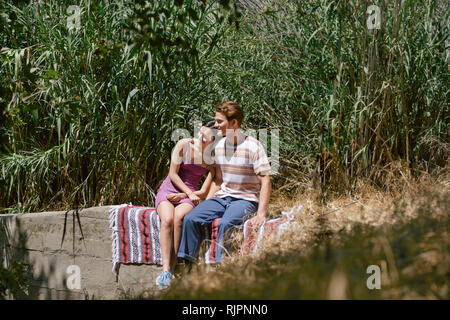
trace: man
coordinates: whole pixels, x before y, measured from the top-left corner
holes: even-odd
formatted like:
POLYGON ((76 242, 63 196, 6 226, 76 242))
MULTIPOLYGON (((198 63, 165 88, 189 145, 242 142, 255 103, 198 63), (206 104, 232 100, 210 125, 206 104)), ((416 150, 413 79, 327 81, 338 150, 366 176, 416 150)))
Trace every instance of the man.
POLYGON ((216 106, 215 122, 215 128, 221 131, 223 137, 215 147, 215 158, 216 176, 211 188, 209 199, 201 203, 184 217, 181 241, 178 253, 178 257, 196 262, 200 245, 201 226, 212 222, 217 218, 221 218, 218 224, 217 248, 215 248, 215 262, 223 261, 224 249, 227 245, 224 241, 225 232, 233 226, 242 224, 252 213, 257 212, 252 219, 252 224, 258 228, 265 222, 267 209, 271 191, 270 172, 271 168, 264 149, 261 143, 253 137, 245 136, 240 129, 244 116, 242 109, 236 102, 228 101, 216 106))

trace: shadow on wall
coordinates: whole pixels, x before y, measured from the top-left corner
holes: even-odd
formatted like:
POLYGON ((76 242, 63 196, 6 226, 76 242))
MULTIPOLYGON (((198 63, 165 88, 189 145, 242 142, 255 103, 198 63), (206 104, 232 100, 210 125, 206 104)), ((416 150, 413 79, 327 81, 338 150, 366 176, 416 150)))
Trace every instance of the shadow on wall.
MULTIPOLYGON (((118 299, 122 298, 124 292, 132 292, 136 294, 147 291, 152 292, 156 289, 155 280, 161 271, 161 267, 154 265, 126 265, 121 268, 120 276, 117 280, 112 270, 111 231, 109 227, 109 206, 102 207, 85 208, 77 218, 77 210, 33 213, 10 215, 0 215, 1 226, 0 235, 0 254, 1 264, 7 269, 14 265, 14 261, 28 264, 24 271, 28 286, 28 290, 18 290, 17 294, 10 295, 8 299, 49 299, 53 300, 118 299), (66 235, 62 244, 63 234, 66 235)), ((0 273, 0 279, 3 283, 3 277, 0 273)))
POLYGON ((39 299, 56 299, 60 300, 69 299, 74 299, 73 294, 64 287, 66 283, 67 275, 58 274, 56 257, 44 257, 45 252, 38 249, 30 249, 30 233, 22 225, 19 213, 14 215, 0 215, 0 258, 1 262, 0 271, 0 299, 36 300, 39 299), (60 279, 60 283, 55 286, 55 279, 60 279))

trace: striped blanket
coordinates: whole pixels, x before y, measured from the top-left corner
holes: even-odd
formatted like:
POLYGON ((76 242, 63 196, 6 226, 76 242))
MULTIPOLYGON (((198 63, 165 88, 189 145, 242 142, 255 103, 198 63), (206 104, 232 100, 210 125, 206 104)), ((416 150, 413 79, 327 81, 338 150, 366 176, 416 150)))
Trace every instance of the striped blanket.
MULTIPOLYGON (((160 219, 154 207, 133 206, 131 203, 122 205, 110 206, 109 214, 110 228, 112 232, 112 255, 113 271, 118 275, 121 264, 149 264, 162 265, 160 241, 159 237, 161 224, 160 219)), ((205 263, 216 263, 214 258, 217 247, 217 224, 220 218, 217 218, 213 223, 206 225, 202 228, 201 240, 205 263)))
POLYGON ((272 219, 268 220, 258 229, 252 227, 251 220, 247 220, 244 224, 244 240, 241 252, 242 255, 254 254, 259 249, 271 246, 276 239, 279 239, 280 235, 289 228, 297 224, 294 220, 295 219, 295 215, 301 212, 302 207, 300 204, 298 207, 294 207, 288 212, 282 212, 282 217, 272 219))
POLYGON ((218 244, 217 240, 218 234, 218 223, 220 220, 220 218, 216 218, 211 224, 204 225, 202 231, 202 235, 201 235, 204 246, 203 251, 204 249, 204 255, 203 255, 205 263, 210 264, 215 264, 215 255, 217 250, 218 244))
POLYGON ((112 231, 112 253, 113 271, 119 273, 120 263, 127 264, 131 263, 140 264, 161 264, 161 251, 159 238, 160 220, 156 212, 155 208, 129 205, 124 204, 110 207, 110 227, 112 231))
MULTIPOLYGON (((159 240, 161 221, 154 207, 133 206, 132 203, 110 206, 110 213, 109 217, 112 234, 112 255, 113 271, 118 275, 121 264, 151 264, 162 265, 160 241, 159 240)), ((301 208, 301 205, 297 208, 293 208, 288 212, 282 212, 283 216, 279 218, 268 220, 262 227, 257 230, 251 227, 251 221, 247 220, 243 225, 244 233, 244 239, 241 254, 249 254, 254 253, 260 248, 266 245, 270 245, 274 240, 280 236, 282 232, 295 223, 293 222, 294 216, 301 208)), ((217 238, 219 217, 210 224, 204 225, 201 235, 202 251, 204 262, 208 264, 215 263, 215 255, 218 245, 217 238)), ((242 226, 237 226, 237 229, 242 229, 242 226)))

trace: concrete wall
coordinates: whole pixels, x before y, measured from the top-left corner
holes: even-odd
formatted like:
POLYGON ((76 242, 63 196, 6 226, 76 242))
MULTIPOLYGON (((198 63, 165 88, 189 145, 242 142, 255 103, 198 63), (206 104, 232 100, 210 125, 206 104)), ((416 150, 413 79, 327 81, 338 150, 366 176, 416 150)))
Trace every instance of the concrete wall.
POLYGON ((84 239, 82 240, 77 221, 75 218, 75 238, 73 234, 73 211, 68 212, 65 238, 62 247, 61 242, 63 233, 65 212, 50 212, 9 215, 0 215, 0 220, 3 226, 0 230, 0 255, 3 265, 12 258, 30 264, 28 276, 30 280, 30 288, 28 294, 21 295, 21 299, 115 299, 140 295, 146 296, 156 290, 155 279, 161 271, 161 267, 152 265, 121 265, 118 283, 112 269, 111 232, 109 228, 109 208, 105 206, 85 209, 79 212, 84 239), (69 289, 65 281, 73 275, 68 267, 76 264, 80 269, 81 283, 80 289, 69 289))

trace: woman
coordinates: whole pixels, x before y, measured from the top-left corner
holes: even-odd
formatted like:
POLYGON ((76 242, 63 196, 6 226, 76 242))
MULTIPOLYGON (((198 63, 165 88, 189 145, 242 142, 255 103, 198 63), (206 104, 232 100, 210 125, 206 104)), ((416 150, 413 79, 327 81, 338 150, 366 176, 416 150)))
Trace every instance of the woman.
POLYGON ((161 248, 163 272, 156 279, 157 286, 161 289, 169 286, 171 280, 174 278, 173 271, 177 261, 177 254, 181 238, 182 224, 184 216, 195 207, 199 203, 201 198, 206 198, 214 175, 214 168, 206 165, 203 157, 204 151, 214 140, 214 135, 212 129, 216 120, 211 120, 202 124, 198 137, 198 139, 183 139, 178 142, 173 150, 169 173, 158 190, 155 203, 156 210, 161 220, 160 242, 161 248), (200 190, 196 190, 202 177, 208 170, 209 172, 200 190))

